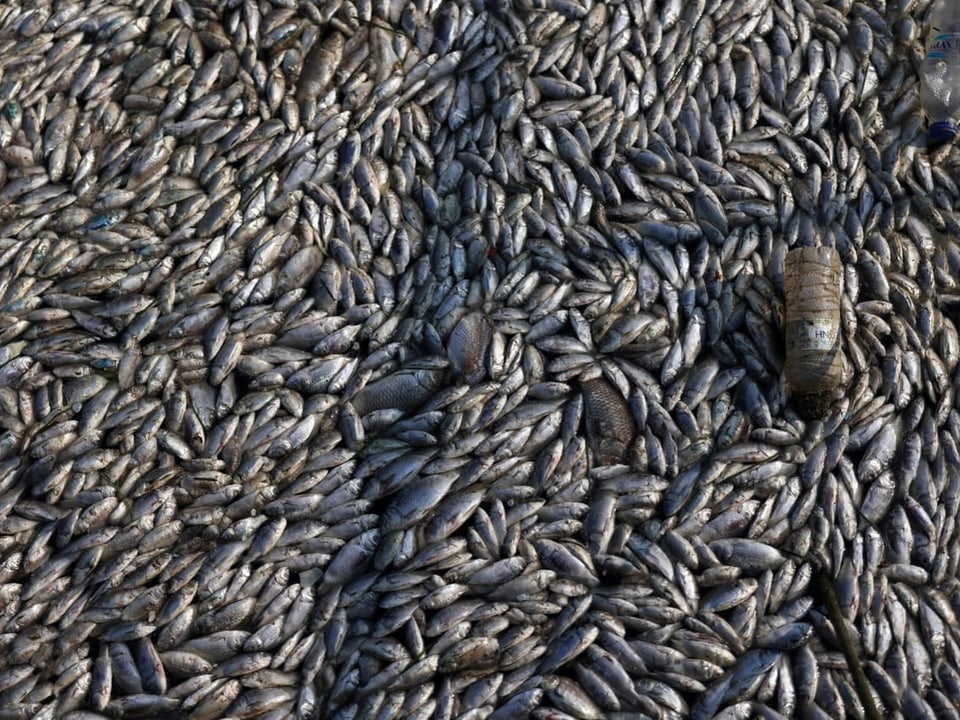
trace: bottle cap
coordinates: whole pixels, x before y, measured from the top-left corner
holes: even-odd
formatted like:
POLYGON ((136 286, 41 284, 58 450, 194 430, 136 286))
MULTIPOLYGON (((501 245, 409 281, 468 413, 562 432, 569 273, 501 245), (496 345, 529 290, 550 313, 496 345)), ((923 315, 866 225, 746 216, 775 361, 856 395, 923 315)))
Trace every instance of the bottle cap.
POLYGON ((935 142, 948 142, 954 140, 958 134, 958 124, 952 121, 948 120, 946 121, 938 121, 930 124, 929 129, 929 138, 935 142))

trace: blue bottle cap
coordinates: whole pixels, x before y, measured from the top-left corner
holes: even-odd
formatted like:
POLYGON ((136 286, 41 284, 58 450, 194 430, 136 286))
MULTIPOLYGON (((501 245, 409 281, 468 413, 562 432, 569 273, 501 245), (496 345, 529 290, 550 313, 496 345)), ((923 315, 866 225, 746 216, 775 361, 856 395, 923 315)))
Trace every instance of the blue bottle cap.
POLYGON ((958 134, 958 124, 952 121, 948 120, 946 121, 938 121, 930 124, 929 129, 929 138, 935 142, 946 142, 953 141, 958 134))

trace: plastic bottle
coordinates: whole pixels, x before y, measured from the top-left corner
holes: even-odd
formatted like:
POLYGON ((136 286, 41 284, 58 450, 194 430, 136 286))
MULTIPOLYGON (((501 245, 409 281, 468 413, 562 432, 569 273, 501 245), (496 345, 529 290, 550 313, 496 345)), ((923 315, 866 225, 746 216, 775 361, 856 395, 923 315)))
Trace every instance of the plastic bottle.
POLYGON ((957 119, 960 114, 960 0, 940 0, 932 9, 930 20, 930 28, 926 44, 926 51, 921 74, 921 104, 929 120, 929 138, 935 142, 953 141, 958 133, 957 119))
POLYGON ((784 271, 785 299, 785 349, 784 378, 798 414, 805 419, 822 418, 827 414, 843 379, 843 353, 841 345, 841 299, 842 267, 838 251, 828 247, 803 247, 791 251, 786 255, 784 271))

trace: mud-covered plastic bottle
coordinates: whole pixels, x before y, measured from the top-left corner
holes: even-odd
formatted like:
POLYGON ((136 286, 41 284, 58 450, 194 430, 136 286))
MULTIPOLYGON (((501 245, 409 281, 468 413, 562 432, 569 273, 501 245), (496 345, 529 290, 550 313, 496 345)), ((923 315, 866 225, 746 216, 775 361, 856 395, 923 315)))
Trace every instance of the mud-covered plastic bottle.
POLYGON ((792 250, 786 255, 784 271, 785 299, 785 346, 784 378, 798 414, 805 419, 818 419, 827 415, 843 380, 843 351, 841 345, 842 266, 839 254, 835 249, 827 247, 804 247, 792 250))
POLYGON ((960 0, 940 0, 933 7, 930 17, 930 27, 926 43, 926 51, 921 72, 921 104, 929 123, 928 131, 930 140, 937 143, 955 140, 958 133, 958 120, 960 116, 960 0))

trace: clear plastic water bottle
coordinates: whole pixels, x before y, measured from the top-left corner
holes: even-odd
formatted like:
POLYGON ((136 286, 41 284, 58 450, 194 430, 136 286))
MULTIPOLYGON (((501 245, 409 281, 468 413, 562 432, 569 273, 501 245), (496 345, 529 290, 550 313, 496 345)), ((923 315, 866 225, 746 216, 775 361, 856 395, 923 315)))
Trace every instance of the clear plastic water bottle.
POLYGON ((957 120, 960 115, 960 0, 940 0, 933 8, 930 19, 930 29, 927 39, 921 78, 921 105, 929 120, 929 138, 935 142, 945 142, 954 140, 959 132, 957 120))

